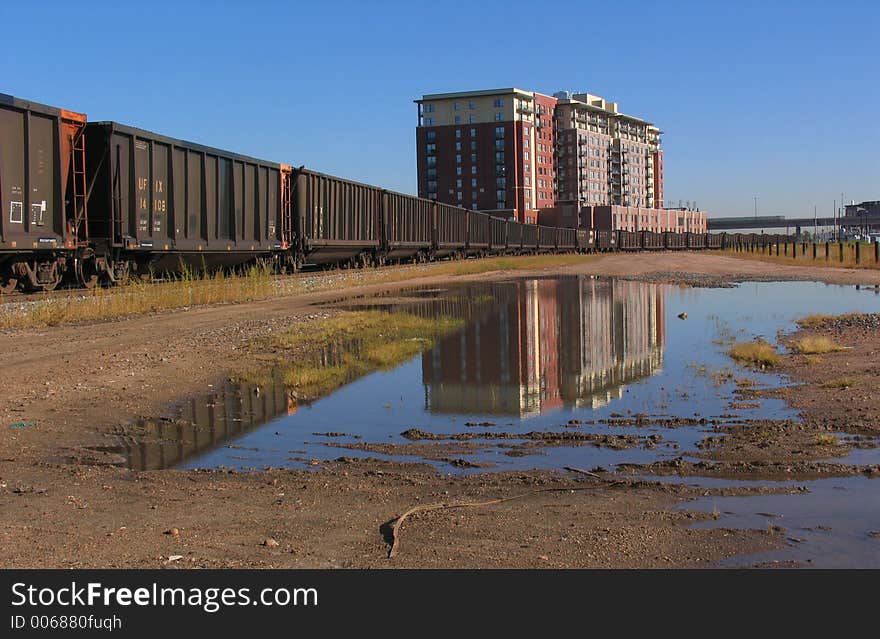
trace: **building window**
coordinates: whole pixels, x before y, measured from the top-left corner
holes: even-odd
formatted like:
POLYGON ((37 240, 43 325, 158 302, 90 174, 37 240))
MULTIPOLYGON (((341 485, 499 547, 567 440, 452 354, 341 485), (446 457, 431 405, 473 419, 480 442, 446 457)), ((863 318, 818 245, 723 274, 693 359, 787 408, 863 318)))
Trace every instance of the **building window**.
POLYGON ((461 106, 460 102, 455 102, 454 105, 454 110, 458 111, 459 109, 460 111, 461 106))
POLYGON ((471 186, 474 190, 477 186, 477 180, 476 178, 472 178, 471 182, 471 186))
POLYGON ((470 157, 471 164, 472 163, 476 163, 477 159, 477 155, 474 153, 472 153, 470 157))
POLYGON ((470 100, 468 104, 469 105, 469 109, 473 109, 475 108, 475 104, 473 100, 470 100))
POLYGON ((470 143, 470 149, 473 151, 477 150, 476 149, 476 142, 472 140, 470 143))
POLYGON ((504 152, 498 151, 500 152, 496 152, 495 157, 496 163, 504 163, 505 159, 505 155, 504 152))
POLYGON ((431 179, 436 179, 437 175, 437 169, 435 168, 429 168, 428 171, 428 178, 431 179))
POLYGON ((460 202, 463 198, 463 196, 461 191, 458 191, 457 194, 457 198, 460 202))
POLYGON ((458 176, 462 175, 462 167, 460 166, 459 165, 456 169, 456 172, 458 176))
POLYGON ((502 121, 503 119, 503 113, 499 112, 496 112, 495 115, 495 121, 502 121))
POLYGON ((429 131, 426 133, 426 137, 427 141, 435 141, 436 137, 436 132, 434 131, 429 131))
POLYGON ((470 115, 469 116, 469 123, 471 124, 475 123, 476 120, 474 115, 472 114, 470 115))
POLYGON ((434 112, 434 105, 432 104, 425 104, 424 107, 424 112, 426 113, 430 113, 434 112))
POLYGON ((471 169, 471 173, 475 175, 477 172, 477 168, 476 166, 472 166, 471 169))
POLYGON ((427 160, 427 165, 429 168, 436 167, 436 156, 429 156, 425 159, 427 160))
MULTIPOLYGON (((470 135, 471 137, 475 137, 476 135, 476 130, 475 128, 471 128, 470 131, 470 135)), ((471 117, 473 117, 472 115, 471 117)))
POLYGON ((460 139, 461 137, 461 131, 460 129, 456 129, 455 135, 456 139, 460 139))
POLYGON ((433 119, 431 118, 425 118, 424 123, 425 126, 432 126, 433 124, 433 119))
POLYGON ((460 124, 461 122, 461 117, 457 115, 454 118, 454 123, 456 124, 460 124))
POLYGON ((502 139, 496 139, 495 144, 496 151, 497 150, 504 150, 505 148, 505 141, 502 139))
POLYGON ((457 188, 462 188, 462 181, 461 179, 457 179, 456 184, 457 188))
POLYGON ((503 99, 495 99, 494 102, 494 107, 498 108, 503 107, 504 102, 503 99))
POLYGON ((459 151, 461 150, 461 142, 456 142, 456 150, 459 151))
POLYGON ((457 164, 461 164, 461 156, 462 155, 458 154, 456 156, 456 162, 457 164))
POLYGON ((426 152, 428 155, 432 155, 436 153, 436 144, 434 143, 428 143, 426 146, 426 152))

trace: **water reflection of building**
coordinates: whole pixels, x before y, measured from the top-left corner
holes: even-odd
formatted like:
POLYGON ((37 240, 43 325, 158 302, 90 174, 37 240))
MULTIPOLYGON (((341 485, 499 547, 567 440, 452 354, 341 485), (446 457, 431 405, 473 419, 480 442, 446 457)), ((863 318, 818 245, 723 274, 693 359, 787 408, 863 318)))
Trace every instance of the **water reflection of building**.
POLYGON ((124 457, 123 465, 136 470, 150 470, 170 468, 235 438, 262 425, 276 417, 289 414, 296 410, 296 405, 279 379, 263 385, 227 382, 210 394, 188 400, 180 408, 175 420, 151 420, 138 423, 140 432, 137 441, 124 443, 116 448, 124 457))
POLYGON ((494 309, 471 322, 463 332, 443 339, 421 357, 427 409, 439 413, 531 415, 562 406, 598 406, 619 395, 625 385, 660 370, 665 339, 665 315, 663 294, 657 285, 634 282, 576 278, 553 280, 534 280, 515 283, 516 293, 497 298, 500 303, 494 309))

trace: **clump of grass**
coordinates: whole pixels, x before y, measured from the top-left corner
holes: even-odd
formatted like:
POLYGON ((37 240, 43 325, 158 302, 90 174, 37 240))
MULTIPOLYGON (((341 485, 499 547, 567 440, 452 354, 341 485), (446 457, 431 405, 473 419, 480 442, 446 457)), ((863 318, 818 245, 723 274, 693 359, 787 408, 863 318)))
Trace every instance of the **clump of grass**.
POLYGON ((779 363, 780 357, 775 347, 762 339, 758 339, 750 342, 739 342, 733 345, 728 354, 737 362, 764 367, 772 367, 779 363))
POLYGON ((830 338, 823 336, 806 336, 793 341, 790 346, 795 352, 806 355, 824 354, 846 350, 848 349, 833 342, 830 338))
POLYGON ((219 271, 212 274, 195 274, 188 269, 164 282, 149 283, 136 280, 127 285, 111 289, 97 288, 75 295, 37 300, 22 308, 0 311, 0 329, 40 327, 105 320, 193 306, 252 301, 267 298, 273 294, 276 283, 269 267, 254 266, 241 275, 219 271))
POLYGON ((844 377, 827 381, 821 385, 822 388, 831 389, 846 389, 852 387, 857 382, 853 379, 844 377))
POLYGON ((823 362, 823 358, 822 358, 817 355, 804 355, 804 359, 808 364, 813 365, 819 364, 823 362))
MULTIPOLYGON (((298 401, 312 401, 355 379, 376 370, 389 370, 432 346, 435 339, 459 329, 463 321, 449 317, 428 318, 402 312, 357 311, 344 313, 319 322, 315 322, 269 338, 268 347, 284 351, 274 364, 280 369, 284 384, 295 390, 298 401)), ((252 381, 255 376, 244 376, 252 381)))
POLYGON ((802 328, 816 328, 820 327, 830 320, 833 316, 822 314, 812 314, 796 320, 795 323, 802 328))
POLYGON ((815 442, 817 446, 835 446, 839 444, 838 438, 834 434, 826 433, 822 433, 815 436, 815 442))

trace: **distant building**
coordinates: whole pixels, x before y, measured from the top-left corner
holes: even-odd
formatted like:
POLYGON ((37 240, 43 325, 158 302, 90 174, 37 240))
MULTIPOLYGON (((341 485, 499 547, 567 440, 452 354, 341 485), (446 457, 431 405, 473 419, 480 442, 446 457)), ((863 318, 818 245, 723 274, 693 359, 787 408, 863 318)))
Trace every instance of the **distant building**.
POLYGON ((850 217, 855 218, 866 215, 880 215, 880 201, 865 201, 857 204, 855 203, 845 205, 844 210, 845 217, 850 217))
POLYGON ((558 202, 593 206, 598 205, 614 205, 662 208, 663 198, 663 174, 660 130, 649 122, 619 112, 618 104, 590 94, 556 93, 558 101, 555 116, 558 135, 557 152, 558 202))
POLYGON ((574 228, 578 226, 603 230, 643 231, 660 232, 681 232, 704 233, 708 230, 707 215, 705 211, 671 208, 666 209, 649 207, 625 206, 613 205, 579 206, 572 204, 561 204, 541 211, 539 215, 539 223, 544 225, 574 228))
POLYGON ((426 95, 418 101, 417 153, 418 157, 418 196, 473 209, 504 211, 521 222, 536 223, 538 209, 554 205, 555 145, 553 116, 556 100, 549 96, 514 88, 426 95))
MULTIPOLYGON (((649 122, 620 112, 618 104, 588 93, 559 92, 551 96, 516 88, 424 95, 418 101, 417 135, 418 196, 468 208, 494 212, 528 223, 538 223, 539 211, 565 206, 578 208, 624 207, 609 209, 609 221, 645 217, 647 227, 676 230, 676 226, 691 226, 691 215, 663 213, 664 185, 660 128, 649 122)), ((542 216, 550 219, 562 214, 550 212, 542 216)))

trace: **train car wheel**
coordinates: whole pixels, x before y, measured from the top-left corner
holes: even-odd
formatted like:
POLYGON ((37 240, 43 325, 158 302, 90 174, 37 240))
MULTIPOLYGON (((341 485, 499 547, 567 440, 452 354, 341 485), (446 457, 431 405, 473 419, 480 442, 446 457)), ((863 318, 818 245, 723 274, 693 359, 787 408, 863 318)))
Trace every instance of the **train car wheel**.
POLYGON ((94 259, 85 259, 77 261, 77 278, 80 284, 87 289, 93 289, 99 284, 99 276, 97 266, 94 259))
POLYGON ((11 294, 17 289, 18 285, 18 279, 13 277, 4 277, 0 276, 0 294, 11 294))

